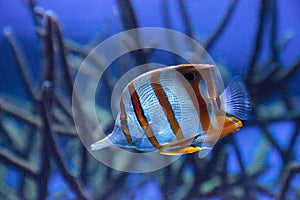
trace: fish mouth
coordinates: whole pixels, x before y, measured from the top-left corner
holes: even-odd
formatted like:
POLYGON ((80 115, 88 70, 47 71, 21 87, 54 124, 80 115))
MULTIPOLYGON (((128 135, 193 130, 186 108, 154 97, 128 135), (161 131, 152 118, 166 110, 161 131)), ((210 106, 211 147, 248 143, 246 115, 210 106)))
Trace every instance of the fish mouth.
POLYGON ((231 115, 227 115, 227 113, 225 117, 224 115, 224 121, 222 130, 220 135, 219 136, 220 138, 231 135, 232 134, 238 131, 242 128, 243 124, 242 121, 235 117, 231 115))

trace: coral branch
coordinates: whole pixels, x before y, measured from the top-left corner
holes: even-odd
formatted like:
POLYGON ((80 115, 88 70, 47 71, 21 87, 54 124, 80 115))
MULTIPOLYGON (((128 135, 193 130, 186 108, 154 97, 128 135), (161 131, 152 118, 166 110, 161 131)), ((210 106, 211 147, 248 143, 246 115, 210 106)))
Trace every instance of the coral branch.
MULTIPOLYGON (((190 37, 193 38, 194 38, 193 30, 192 29, 192 25, 191 25, 188 13, 188 10, 186 5, 187 1, 182 0, 178 0, 179 7, 179 11, 182 17, 185 30, 185 34, 190 37)), ((188 41, 188 44, 185 44, 189 46, 191 52, 194 52, 195 50, 195 48, 192 42, 190 41, 188 41)))
POLYGON ((72 116, 71 105, 67 104, 70 102, 66 103, 64 100, 66 97, 61 94, 62 93, 56 92, 55 91, 54 100, 55 101, 57 106, 60 108, 63 113, 65 113, 68 118, 72 119, 72 116))
POLYGON ((245 168, 241 153, 240 148, 239 148, 237 143, 233 138, 231 142, 232 144, 234 149, 238 160, 239 165, 243 175, 246 176, 247 176, 247 175, 246 166, 245 168))
POLYGON ((42 166, 40 176, 40 183, 39 188, 38 199, 46 199, 48 192, 48 181, 50 173, 50 152, 52 152, 52 148, 49 144, 49 138, 52 133, 51 127, 52 111, 51 109, 52 107, 54 90, 53 92, 53 84, 55 79, 54 62, 55 64, 54 55, 54 50, 52 32, 53 31, 51 21, 49 15, 45 14, 43 20, 43 25, 45 29, 45 33, 43 39, 44 61, 44 73, 42 86, 41 91, 40 109, 39 109, 42 122, 42 143, 41 162, 42 166))
POLYGON ((293 177, 298 173, 300 173, 300 164, 293 164, 288 167, 288 168, 286 177, 283 182, 281 191, 280 192, 278 199, 280 200, 284 200, 287 199, 286 196, 286 194, 290 185, 290 183, 293 177))
POLYGON ((294 130, 291 138, 290 139, 287 151, 286 150, 287 154, 292 155, 293 148, 294 148, 297 141, 298 136, 299 138, 300 132, 300 124, 298 119, 296 122, 296 126, 294 130))
MULTIPOLYGON (((22 109, 21 109, 15 105, 6 101, 2 98, 0 98, 0 110, 6 113, 7 114, 12 116, 19 120, 23 121, 38 128, 42 127, 41 126, 41 122, 38 116, 32 115, 32 113, 26 111, 22 109)), ((70 136, 72 137, 77 136, 77 134, 74 128, 70 130, 69 130, 62 126, 54 124, 53 127, 53 131, 66 136, 70 136)))
MULTIPOLYGON (((132 4, 130 0, 117 0, 118 8, 119 6, 120 13, 122 20, 124 29, 127 30, 134 29, 139 27, 132 4)), ((135 59, 138 65, 144 64, 147 63, 148 55, 143 49, 139 49, 133 53, 135 59)), ((135 42, 140 46, 140 36, 138 31, 136 31, 134 36, 133 37, 135 42)))
POLYGON ((42 86, 41 96, 40 109, 40 113, 42 120, 42 133, 41 160, 40 181, 38 195, 38 199, 45 199, 47 198, 48 188, 48 181, 50 173, 50 151, 53 151, 49 148, 48 141, 49 143, 48 138, 51 131, 51 126, 49 121, 49 117, 50 117, 46 110, 51 104, 52 103, 51 94, 52 92, 53 94, 52 87, 52 83, 49 81, 45 81, 42 86))
POLYGON ((255 188, 257 191, 261 193, 266 195, 271 198, 273 199, 277 198, 275 197, 277 196, 270 191, 269 190, 269 189, 260 185, 257 185, 255 188))
MULTIPOLYGON (((163 14, 163 18, 164 26, 169 29, 173 28, 172 27, 171 22, 171 18, 170 7, 169 5, 170 1, 161 1, 162 5, 161 13, 163 14)), ((168 38, 168 44, 170 47, 174 52, 178 51, 178 46, 174 37, 173 32, 167 32, 169 33, 168 38)), ((172 54, 173 60, 175 62, 179 63, 178 58, 176 55, 172 54)))
POLYGON ((270 41, 271 47, 272 55, 271 57, 274 65, 278 67, 279 67, 279 57, 277 45, 277 36, 278 32, 277 28, 278 18, 277 6, 276 1, 278 0, 269 0, 272 2, 270 3, 271 9, 272 18, 271 29, 271 43, 270 41))
POLYGON ((266 124, 261 124, 260 127, 263 133, 268 140, 272 145, 273 146, 274 146, 277 151, 278 151, 282 158, 284 158, 284 154, 285 156, 284 152, 276 141, 269 132, 267 128, 266 124))
POLYGON ((183 0, 178 0, 179 8, 179 10, 183 19, 185 30, 185 34, 188 36, 193 38, 193 32, 192 28, 188 14, 188 10, 186 6, 186 4, 187 2, 183 0))
POLYGON ((47 80, 52 81, 54 80, 54 68, 55 64, 53 38, 53 28, 51 20, 51 14, 49 13, 45 13, 44 19, 43 24, 44 22, 45 31, 43 36, 44 52, 44 76, 43 80, 47 80))
POLYGON ((14 55, 16 59, 17 65, 21 75, 21 77, 25 85, 27 91, 29 95, 33 101, 37 100, 37 92, 30 77, 27 64, 26 65, 27 62, 22 52, 21 46, 18 42, 16 38, 13 33, 13 32, 10 28, 6 28, 4 32, 4 34, 6 37, 13 51, 14 55))
POLYGON ((91 60, 96 66, 102 70, 105 70, 104 67, 106 63, 105 64, 105 60, 102 55, 100 55, 94 56, 94 54, 90 54, 91 50, 93 50, 89 48, 89 47, 81 45, 73 41, 69 40, 65 40, 64 43, 65 47, 70 51, 83 57, 83 58, 87 58, 85 57, 89 56, 89 60, 91 60))
MULTIPOLYGON (((46 156, 49 153, 53 158, 56 162, 63 176, 69 185, 74 191, 78 196, 78 198, 83 199, 87 199, 79 184, 77 182, 73 175, 71 175, 69 171, 67 169, 60 154, 53 135, 51 128, 51 114, 52 106, 51 104, 53 96, 53 92, 51 80, 47 80, 43 83, 42 94, 41 114, 43 121, 43 133, 44 141, 45 141, 43 149, 45 149, 44 155, 42 156, 46 156)), ((42 174, 47 174, 49 169, 46 168, 42 174)), ((43 180, 48 178, 43 175, 43 180)), ((45 159, 43 164, 47 165, 46 161, 45 159)), ((46 192, 44 187, 43 192, 46 192)), ((53 81, 53 77, 49 76, 51 77, 53 81)), ((42 196, 45 195, 44 193, 42 196)))
POLYGON ((118 7, 119 7, 122 20, 123 24, 125 30, 128 30, 138 28, 138 25, 134 10, 130 1, 131 0, 117 0, 118 7))
POLYGON ((2 149, 0 149, 0 162, 1 162, 14 167, 21 171, 22 174, 29 176, 35 179, 38 177, 38 172, 30 166, 32 165, 24 161, 19 158, 18 158, 11 153, 8 152, 2 149))
MULTIPOLYGON (((72 79, 69 65, 67 61, 66 50, 64 45, 64 41, 62 35, 61 29, 58 20, 53 16, 52 15, 52 20, 54 32, 54 34, 57 40, 57 44, 59 49, 59 55, 63 68, 63 75, 70 97, 72 94, 73 98, 73 102, 74 101, 78 103, 75 103, 77 106, 77 111, 81 114, 79 115, 84 116, 84 113, 82 108, 80 104, 77 102, 79 102, 76 92, 74 94, 73 91, 73 83, 72 79)), ((72 188, 77 194, 80 199, 85 199, 87 198, 83 191, 82 190, 79 184, 76 180, 68 171, 62 160, 61 155, 57 146, 56 146, 54 138, 51 138, 52 142, 51 142, 55 150, 53 153, 53 155, 58 165, 62 171, 64 177, 68 182, 72 188)), ((84 163, 81 167, 81 177, 86 175, 85 174, 87 162, 87 154, 86 149, 82 146, 81 151, 82 149, 82 158, 84 162, 84 163)), ((83 131, 84 129, 87 133, 89 130, 85 122, 83 122, 82 125, 83 131)), ((81 179, 85 182, 85 178, 81 179)))
POLYGON ((0 97, 0 110, 5 113, 10 115, 18 119, 26 122, 32 125, 39 126, 40 126, 40 122, 38 117, 33 115, 32 114, 32 113, 25 111, 22 109, 21 109, 15 105, 11 103, 10 103, 4 99, 0 97))
POLYGON ((260 8, 258 21, 256 33, 255 38, 255 43, 253 48, 251 57, 250 58, 246 75, 246 83, 249 84, 250 84, 252 75, 253 75, 254 70, 256 61, 257 61, 257 58, 261 50, 261 44, 264 26, 264 24, 266 16, 266 9, 268 1, 269 0, 262 0, 261 3, 260 8))
POLYGON ((280 85, 281 85, 290 79, 291 79, 292 76, 296 75, 298 71, 300 68, 300 59, 299 59, 295 61, 291 66, 286 69, 284 69, 279 72, 275 75, 277 84, 280 85))
POLYGON ((231 2, 220 24, 218 25, 216 30, 214 31, 206 42, 204 46, 204 47, 208 52, 210 49, 221 35, 224 31, 231 18, 232 18, 233 12, 237 6, 238 0, 231 0, 231 2))
POLYGON ((34 10, 35 10, 36 4, 35 0, 24 0, 27 5, 32 16, 33 21, 36 27, 40 26, 41 24, 39 23, 41 23, 39 19, 34 10))
POLYGON ((62 64, 63 68, 63 78, 67 87, 69 94, 71 97, 73 90, 73 83, 72 79, 69 65, 67 61, 66 51, 63 40, 62 35, 61 29, 59 23, 56 18, 57 17, 51 16, 51 19, 53 24, 54 34, 57 40, 57 44, 59 49, 58 53, 59 53, 60 60, 62 64))

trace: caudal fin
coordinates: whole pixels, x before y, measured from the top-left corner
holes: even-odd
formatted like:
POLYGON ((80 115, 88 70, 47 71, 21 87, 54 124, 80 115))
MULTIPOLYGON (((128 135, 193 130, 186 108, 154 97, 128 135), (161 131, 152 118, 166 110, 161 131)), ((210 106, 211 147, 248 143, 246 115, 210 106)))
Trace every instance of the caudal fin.
POLYGON ((251 104, 250 95, 244 83, 238 78, 237 80, 230 82, 228 86, 220 96, 221 105, 221 109, 227 113, 228 113, 242 120, 246 120, 248 117, 251 111, 251 104))
POLYGON ((108 137, 105 137, 105 138, 94 143, 90 146, 91 148, 91 150, 99 150, 113 145, 113 144, 108 137))

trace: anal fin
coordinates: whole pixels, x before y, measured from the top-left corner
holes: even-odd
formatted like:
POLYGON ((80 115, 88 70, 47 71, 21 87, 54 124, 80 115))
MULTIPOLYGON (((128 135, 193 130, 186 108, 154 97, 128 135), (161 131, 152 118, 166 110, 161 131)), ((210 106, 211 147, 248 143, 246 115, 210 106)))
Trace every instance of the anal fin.
POLYGON ((160 154, 165 155, 172 155, 176 156, 184 154, 188 154, 196 152, 203 150, 207 150, 212 148, 207 147, 203 147, 195 146, 197 147, 189 146, 187 147, 183 147, 167 149, 168 150, 162 149, 164 150, 160 151, 160 154))

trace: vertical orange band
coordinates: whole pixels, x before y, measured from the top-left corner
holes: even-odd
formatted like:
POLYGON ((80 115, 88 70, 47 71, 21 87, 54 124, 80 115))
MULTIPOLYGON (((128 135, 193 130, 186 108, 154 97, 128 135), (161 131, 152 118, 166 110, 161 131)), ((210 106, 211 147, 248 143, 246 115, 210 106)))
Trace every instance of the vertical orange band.
POLYGON ((151 84, 153 89, 158 99, 160 104, 163 108, 165 114, 167 118, 173 132, 178 140, 184 139, 184 136, 176 118, 167 96, 159 82, 159 76, 160 72, 159 71, 152 73, 151 84))
POLYGON ((130 82, 128 88, 129 86, 129 91, 130 93, 133 106, 135 114, 136 114, 138 121, 140 125, 144 130, 147 137, 153 146, 160 150, 161 146, 154 135, 153 132, 151 125, 149 124, 144 114, 144 111, 142 107, 137 93, 134 87, 133 82, 130 82))
POLYGON ((121 129, 123 133, 125 136, 125 137, 129 144, 133 144, 132 139, 130 135, 130 133, 127 120, 127 116, 124 105, 122 97, 121 96, 120 103, 121 113, 120 117, 120 121, 121 129))

